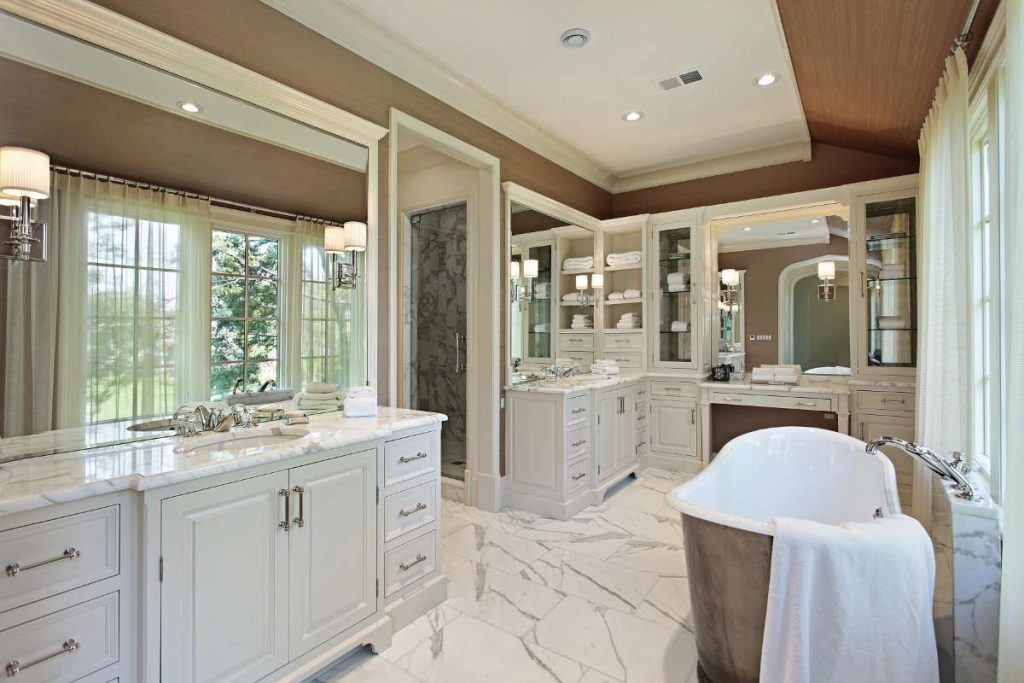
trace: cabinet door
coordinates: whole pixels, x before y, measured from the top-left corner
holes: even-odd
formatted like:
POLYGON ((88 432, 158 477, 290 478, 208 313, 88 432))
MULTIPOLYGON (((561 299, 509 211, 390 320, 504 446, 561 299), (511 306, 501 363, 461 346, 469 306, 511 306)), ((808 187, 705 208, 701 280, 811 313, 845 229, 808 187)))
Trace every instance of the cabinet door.
POLYGON ((618 436, 619 444, 617 451, 617 460, 615 464, 615 470, 617 471, 633 463, 637 458, 637 423, 636 388, 631 388, 619 394, 621 398, 621 412, 619 416, 618 436))
MULTIPOLYGON (((860 415, 857 419, 856 436, 866 442, 885 436, 892 436, 910 441, 914 441, 914 418, 873 415, 860 415)), ((887 446, 880 449, 892 462, 895 470, 900 503, 904 513, 921 519, 921 510, 915 509, 914 483, 916 464, 911 456, 896 448, 887 446)))
POLYGON ((601 481, 607 476, 614 473, 617 456, 617 452, 620 447, 619 430, 620 425, 619 394, 615 392, 609 391, 598 396, 598 427, 596 445, 597 480, 601 481))
POLYGON ((697 426, 695 413, 696 401, 672 399, 674 400, 654 399, 650 402, 651 408, 651 420, 650 451, 657 453, 666 453, 693 456, 695 452, 697 426))
POLYGON ((376 612, 377 607, 376 586, 376 451, 368 450, 289 470, 289 477, 292 493, 292 528, 289 534, 290 598, 290 658, 295 658, 376 612))
POLYGON ((260 679, 288 662, 288 532, 278 525, 286 518, 285 499, 279 492, 288 486, 288 474, 282 471, 163 500, 161 514, 161 552, 165 566, 161 594, 161 678, 165 681, 191 681, 197 683, 245 683, 260 679))

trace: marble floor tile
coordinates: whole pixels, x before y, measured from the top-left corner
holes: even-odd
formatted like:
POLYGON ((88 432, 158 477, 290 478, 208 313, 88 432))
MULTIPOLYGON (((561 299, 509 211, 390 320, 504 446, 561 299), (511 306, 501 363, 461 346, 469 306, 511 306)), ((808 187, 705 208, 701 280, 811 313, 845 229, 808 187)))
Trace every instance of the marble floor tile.
POLYGON ((685 554, 684 549, 680 546, 639 539, 626 542, 608 557, 608 562, 640 571, 654 573, 662 577, 677 578, 683 578, 687 577, 685 554))
POLYGON ((598 512, 599 520, 611 530, 621 532, 631 539, 644 539, 670 545, 682 546, 682 528, 681 519, 678 515, 668 516, 661 516, 657 514, 621 507, 614 507, 598 512))
POLYGON ((419 683, 421 681, 385 659, 374 655, 367 649, 363 649, 346 658, 327 671, 322 672, 307 683, 419 683))
POLYGON ((498 627, 516 636, 523 636, 533 629, 539 620, 564 598, 563 593, 538 583, 476 562, 466 561, 448 574, 449 581, 447 606, 498 627))
POLYGON ((462 616, 459 612, 442 604, 412 622, 394 634, 391 646, 379 654, 380 657, 393 663, 408 655, 411 651, 425 642, 430 642, 433 647, 439 648, 443 645, 444 628, 462 616))
POLYGON ((474 523, 444 538, 442 546, 443 550, 471 561, 487 565, 511 574, 518 574, 548 551, 548 548, 537 542, 522 538, 498 529, 474 523))
POLYGON ((652 589, 633 613, 636 617, 670 628, 682 627, 692 633, 693 630, 688 580, 675 578, 659 578, 652 589))
POLYGON ((643 603, 644 599, 659 580, 657 575, 637 571, 595 558, 556 549, 547 553, 530 566, 530 576, 536 581, 541 581, 544 585, 561 592, 579 597, 599 605, 631 613, 643 603))

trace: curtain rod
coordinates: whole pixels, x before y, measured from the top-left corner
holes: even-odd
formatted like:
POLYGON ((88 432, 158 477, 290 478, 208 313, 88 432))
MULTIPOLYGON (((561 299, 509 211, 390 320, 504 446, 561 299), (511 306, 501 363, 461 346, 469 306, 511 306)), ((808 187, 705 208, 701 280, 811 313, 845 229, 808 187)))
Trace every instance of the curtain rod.
POLYGON ((298 214, 226 199, 212 197, 198 193, 141 181, 133 180, 59 165, 51 164, 51 171, 71 176, 78 176, 103 182, 107 182, 174 195, 208 201, 211 205, 288 220, 301 220, 327 226, 342 226, 343 223, 327 219, 298 214))
POLYGON ((973 38, 973 34, 972 27, 976 17, 980 4, 980 0, 973 0, 971 8, 962 30, 955 38, 951 50, 953 53, 958 47, 966 51, 973 38))

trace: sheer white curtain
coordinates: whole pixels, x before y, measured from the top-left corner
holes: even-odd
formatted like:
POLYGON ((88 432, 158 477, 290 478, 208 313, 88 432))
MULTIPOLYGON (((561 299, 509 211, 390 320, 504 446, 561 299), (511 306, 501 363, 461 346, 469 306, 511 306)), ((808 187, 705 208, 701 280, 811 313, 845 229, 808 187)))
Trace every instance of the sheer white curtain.
POLYGON ((916 438, 945 456, 953 449, 965 450, 968 444, 967 418, 969 394, 967 352, 968 241, 969 225, 968 81, 966 57, 959 48, 946 62, 945 72, 938 86, 932 108, 924 124, 919 142, 921 157, 921 252, 918 257, 921 273, 918 392, 916 438))
POLYGON ((1024 614, 1024 0, 1008 0, 1006 38, 1006 123, 1004 207, 1005 279, 1004 296, 1006 315, 1004 327, 1006 418, 1007 431, 1004 449, 1005 524, 1004 530, 1002 600, 1000 615, 999 682, 1008 683, 1024 680, 1024 614))
POLYGON ((56 307, 55 422, 61 427, 171 412, 183 402, 209 397, 209 279, 210 239, 209 204, 205 200, 58 173, 54 179, 56 209, 51 230, 60 234, 61 243, 58 276, 59 301, 56 307))
POLYGON ((317 275, 322 277, 323 273, 311 272, 311 262, 323 259, 324 230, 322 225, 311 221, 295 220, 293 233, 288 239, 284 254, 283 269, 286 281, 295 285, 284 288, 281 304, 283 332, 281 336, 281 358, 285 359, 282 373, 283 385, 300 391, 304 381, 325 381, 325 378, 310 376, 307 359, 311 355, 312 331, 309 317, 314 307, 308 280, 317 275))

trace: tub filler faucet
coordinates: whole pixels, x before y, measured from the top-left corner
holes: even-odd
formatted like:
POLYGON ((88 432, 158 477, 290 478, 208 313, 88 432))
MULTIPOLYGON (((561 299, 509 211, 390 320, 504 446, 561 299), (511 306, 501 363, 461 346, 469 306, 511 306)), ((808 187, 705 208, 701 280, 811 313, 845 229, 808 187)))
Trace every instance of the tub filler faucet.
POLYGON ((922 461, 928 468, 941 477, 954 482, 957 497, 967 500, 973 500, 975 496, 974 489, 965 477, 971 469, 961 453, 954 451, 950 462, 944 459, 932 450, 914 443, 895 437, 883 436, 870 442, 866 447, 866 452, 873 455, 878 453, 880 448, 887 445, 894 446, 922 461))

